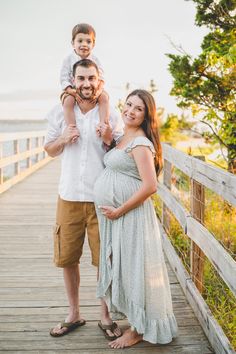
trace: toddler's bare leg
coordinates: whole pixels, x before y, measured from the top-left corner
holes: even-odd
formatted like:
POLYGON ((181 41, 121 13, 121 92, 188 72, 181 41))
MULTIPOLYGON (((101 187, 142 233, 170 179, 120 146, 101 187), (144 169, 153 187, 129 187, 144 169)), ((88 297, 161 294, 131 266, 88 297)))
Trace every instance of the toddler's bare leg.
POLYGON ((64 100, 63 106, 64 116, 66 123, 67 126, 71 124, 75 125, 76 124, 75 115, 74 111, 75 99, 72 95, 68 95, 64 100))
POLYGON ((100 122, 101 124, 105 123, 108 124, 109 122, 109 117, 110 113, 109 108, 109 97, 108 95, 104 90, 99 97, 98 100, 99 108, 99 112, 100 122))

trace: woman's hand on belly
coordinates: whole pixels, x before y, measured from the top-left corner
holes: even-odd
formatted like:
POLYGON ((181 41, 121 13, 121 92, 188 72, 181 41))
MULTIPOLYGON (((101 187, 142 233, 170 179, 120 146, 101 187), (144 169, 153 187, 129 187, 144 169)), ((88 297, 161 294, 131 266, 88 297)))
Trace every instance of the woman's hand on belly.
POLYGON ((102 214, 106 217, 111 220, 114 220, 118 218, 122 215, 120 209, 121 208, 117 208, 110 206, 102 206, 98 207, 101 209, 102 214))

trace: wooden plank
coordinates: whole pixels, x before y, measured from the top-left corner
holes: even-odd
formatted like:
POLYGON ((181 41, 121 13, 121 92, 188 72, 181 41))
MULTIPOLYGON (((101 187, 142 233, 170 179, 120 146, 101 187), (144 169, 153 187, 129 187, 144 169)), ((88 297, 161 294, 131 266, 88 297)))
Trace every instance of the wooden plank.
POLYGON ((190 238, 197 244, 208 258, 216 269, 219 274, 229 287, 236 296, 236 263, 233 259, 223 247, 212 235, 207 229, 196 220, 190 216, 187 221, 187 233, 190 238))
MULTIPOLYGON (((3 156, 3 144, 4 143, 0 142, 0 162, 3 156)), ((4 180, 3 175, 3 171, 0 167, 0 186, 2 184, 4 180)))
MULTIPOLYGON (((48 316, 52 315, 58 318, 67 314, 68 310, 68 306, 55 306, 45 307, 39 306, 41 307, 19 307, 15 308, 3 307, 1 309, 0 319, 5 318, 9 316, 15 316, 20 318, 21 316, 25 318, 28 316, 35 316, 35 322, 40 321, 41 316, 48 316)), ((176 302, 172 305, 176 314, 184 315, 190 311, 193 317, 194 318, 192 309, 187 301, 183 302, 176 302)), ((91 314, 94 312, 95 316, 100 310, 100 304, 94 304, 92 305, 82 305, 81 308, 82 313, 91 314)), ((183 321, 180 326, 184 324, 183 321)), ((63 284, 61 288, 63 290, 63 284)))
MULTIPOLYGON (((18 157, 19 153, 19 145, 18 140, 14 140, 14 154, 16 158, 16 163, 14 165, 14 174, 17 175, 20 173, 20 168, 17 157, 18 157)), ((3 159, 4 161, 4 158, 3 159)))
POLYGON ((186 230, 187 224, 187 218, 191 215, 188 212, 168 189, 162 184, 158 182, 157 191, 157 195, 162 199, 165 204, 172 212, 184 230, 186 230))
MULTIPOLYGON (((169 190, 171 190, 171 174, 172 166, 170 162, 168 160, 164 159, 163 174, 163 185, 169 190)), ((170 227, 170 216, 168 212, 168 209, 164 202, 162 202, 162 224, 166 231, 168 232, 170 227)))
POLYGON ((16 153, 15 151, 15 154, 7 157, 2 158, 0 161, 0 168, 2 168, 14 163, 18 163, 18 162, 26 159, 30 157, 40 153, 44 151, 43 147, 41 146, 30 150, 19 153, 20 152, 16 153))
MULTIPOLYGON (((195 242, 191 240, 190 261, 191 273, 191 277, 196 286, 200 293, 204 292, 203 291, 203 280, 204 264, 205 256, 203 252, 199 246, 195 242)), ((203 185, 192 179, 191 180, 191 195, 190 199, 191 213, 192 217, 202 224, 204 224, 205 202, 205 190, 203 185)), ((204 156, 200 156, 197 158, 204 160, 204 156)))
POLYGON ((11 178, 2 184, 0 186, 0 194, 4 192, 10 188, 17 183, 21 181, 35 171, 43 166, 48 163, 51 159, 50 157, 47 157, 43 160, 42 160, 35 164, 29 169, 23 171, 18 174, 18 175, 11 178))
POLYGON ((184 292, 194 312, 202 326, 214 350, 218 353, 232 354, 235 353, 229 341, 225 335, 222 329, 214 318, 209 308, 200 294, 192 280, 182 264, 162 226, 159 225, 161 231, 165 253, 173 269, 174 270, 184 292))
POLYGON ((190 177, 202 184, 213 191, 217 194, 221 196, 231 204, 236 205, 236 176, 222 169, 214 167, 206 163, 184 153, 166 144, 163 144, 163 150, 164 158, 182 171, 190 177))
MULTIPOLYGON (((147 354, 145 353, 170 354, 175 354, 179 353, 188 354, 206 354, 213 353, 211 349, 208 348, 207 344, 201 342, 201 345, 197 344, 197 345, 192 344, 188 345, 182 346, 177 345, 171 348, 165 346, 161 347, 160 346, 156 348, 152 347, 147 347, 143 349, 139 348, 137 352, 137 346, 131 348, 123 349, 119 349, 119 354, 130 353, 147 354)), ((103 347, 102 351, 95 349, 89 349, 89 351, 80 349, 78 352, 80 354, 114 354, 114 349, 109 349, 108 346, 104 348, 103 347)), ((55 350, 27 350, 27 354, 55 354, 55 350)), ((67 354, 72 353, 71 350, 63 349, 57 349, 56 353, 61 354, 67 354)), ((15 351, 8 350, 7 353, 12 354, 20 354, 25 353, 25 351, 13 350, 15 351)), ((6 352, 0 351, 1 354, 6 352)))

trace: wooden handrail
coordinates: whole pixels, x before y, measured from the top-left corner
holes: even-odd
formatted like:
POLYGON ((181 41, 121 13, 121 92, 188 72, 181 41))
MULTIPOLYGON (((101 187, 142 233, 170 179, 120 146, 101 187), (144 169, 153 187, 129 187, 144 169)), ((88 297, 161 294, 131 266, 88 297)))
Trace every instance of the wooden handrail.
POLYGON ((227 338, 219 325, 214 318, 209 308, 201 295, 202 287, 202 277, 204 257, 207 257, 216 270, 235 296, 236 294, 236 263, 231 256, 208 229, 202 224, 204 207, 204 187, 207 187, 228 202, 235 206, 236 204, 236 176, 228 172, 212 166, 194 157, 173 148, 168 144, 163 143, 163 148, 164 164, 163 183, 158 182, 157 195, 161 198, 163 206, 162 211, 162 221, 163 225, 160 227, 163 240, 163 246, 168 259, 174 270, 194 311, 216 352, 232 353, 234 352, 227 338), (191 241, 190 258, 192 263, 190 274, 185 270, 182 262, 170 242, 166 233, 170 229, 168 214, 169 209, 191 241), (185 174, 190 177, 192 189, 191 200, 191 212, 188 211, 171 192, 172 172, 172 166, 176 167, 185 174), (199 206, 193 204, 198 202, 199 206))
POLYGON ((17 183, 36 170, 44 165, 52 159, 46 155, 43 147, 44 143, 45 131, 31 131, 27 132, 5 133, 0 134, 0 193, 4 192, 12 186, 17 183), (3 145, 6 143, 12 145, 13 154, 9 156, 3 156, 3 145), (12 164, 14 167, 14 174, 9 176, 4 173, 4 168, 11 166, 12 164), (24 151, 20 152, 20 146, 25 140, 26 146, 24 151), (25 167, 23 171, 20 164, 25 161, 25 167), (34 144, 31 143, 34 139, 34 144))
POLYGON ((198 245, 211 262, 223 279, 227 284, 234 294, 236 295, 236 263, 228 253, 223 247, 207 229, 199 222, 191 216, 189 212, 185 209, 171 193, 168 188, 163 185, 159 183, 157 195, 159 195, 165 204, 177 219, 185 234, 198 245))
POLYGON ((163 150, 164 158, 175 166, 191 178, 200 183, 222 197, 227 201, 236 206, 236 176, 228 172, 210 165, 204 162, 186 154, 178 150, 173 148, 167 144, 162 144, 163 150))

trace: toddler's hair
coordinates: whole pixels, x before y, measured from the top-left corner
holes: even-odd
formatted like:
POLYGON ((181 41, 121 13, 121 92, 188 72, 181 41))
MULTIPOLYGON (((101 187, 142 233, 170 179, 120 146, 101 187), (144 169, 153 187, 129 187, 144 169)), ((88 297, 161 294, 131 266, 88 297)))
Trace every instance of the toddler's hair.
POLYGON ((94 29, 91 25, 84 23, 80 23, 82 24, 78 24, 73 28, 72 33, 72 42, 73 42, 77 34, 80 33, 91 35, 93 38, 93 42, 95 42, 96 34, 95 30, 94 29))
POLYGON ((75 77, 76 68, 79 66, 86 68, 93 67, 95 68, 99 76, 99 70, 95 62, 89 59, 85 58, 86 59, 82 59, 76 62, 73 66, 73 77, 75 77))

